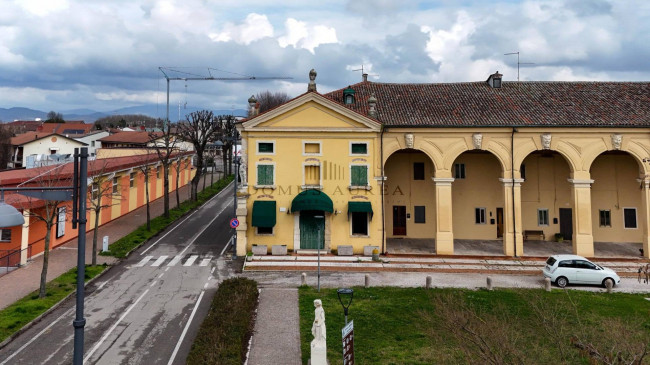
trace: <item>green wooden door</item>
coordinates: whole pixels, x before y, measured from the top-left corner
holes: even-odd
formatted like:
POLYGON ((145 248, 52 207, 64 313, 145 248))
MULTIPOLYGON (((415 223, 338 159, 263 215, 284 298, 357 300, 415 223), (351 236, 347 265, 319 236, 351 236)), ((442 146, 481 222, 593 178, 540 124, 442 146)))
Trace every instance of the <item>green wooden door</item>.
POLYGON ((317 249, 320 244, 320 249, 324 249, 324 218, 314 218, 317 215, 323 216, 323 212, 313 211, 300 211, 300 247, 303 249, 317 249))

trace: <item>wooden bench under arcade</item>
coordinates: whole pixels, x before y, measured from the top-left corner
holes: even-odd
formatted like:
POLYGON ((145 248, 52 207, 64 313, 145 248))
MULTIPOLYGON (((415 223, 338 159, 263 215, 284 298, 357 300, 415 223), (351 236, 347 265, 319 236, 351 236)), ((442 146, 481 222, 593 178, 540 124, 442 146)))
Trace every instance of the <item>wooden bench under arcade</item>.
POLYGON ((535 237, 539 239, 537 240, 541 240, 544 241, 545 239, 545 235, 543 231, 541 230, 524 230, 523 235, 524 236, 524 240, 528 240, 531 237, 535 237))

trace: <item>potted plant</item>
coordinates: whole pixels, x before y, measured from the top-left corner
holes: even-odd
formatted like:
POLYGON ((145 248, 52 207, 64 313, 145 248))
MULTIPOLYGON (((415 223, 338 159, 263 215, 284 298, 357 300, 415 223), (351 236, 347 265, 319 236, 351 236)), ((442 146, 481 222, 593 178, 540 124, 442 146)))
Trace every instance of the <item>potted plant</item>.
POLYGON ((564 239, 563 234, 559 233, 557 233, 556 232, 555 237, 556 242, 563 242, 564 239))

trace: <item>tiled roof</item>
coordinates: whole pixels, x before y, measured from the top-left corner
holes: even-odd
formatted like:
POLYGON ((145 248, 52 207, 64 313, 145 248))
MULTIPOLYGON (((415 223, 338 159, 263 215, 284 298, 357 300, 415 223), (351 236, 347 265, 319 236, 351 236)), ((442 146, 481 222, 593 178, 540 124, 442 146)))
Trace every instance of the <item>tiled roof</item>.
MULTIPOLYGON (((144 131, 123 131, 107 136, 98 140, 104 142, 123 143, 145 144, 151 141, 151 137, 148 132, 144 131)), ((151 132, 157 138, 163 135, 159 132, 158 132, 151 132)))
MULTIPOLYGON (((376 119, 388 126, 419 127, 526 126, 650 127, 650 82, 503 82, 502 88, 490 88, 486 82, 426 84, 401 84, 377 83, 365 81, 351 86, 355 93, 355 103, 345 106, 363 115, 368 115, 368 99, 373 92, 377 100, 376 108, 377 114, 376 119)), ((343 88, 323 95, 343 105, 343 88)))
POLYGON ((11 145, 18 146, 22 145, 31 141, 32 141, 47 137, 55 133, 33 132, 27 132, 18 135, 10 139, 11 143, 11 145))
POLYGON ((63 135, 68 134, 85 134, 90 132, 94 128, 94 124, 87 124, 82 121, 72 121, 74 122, 58 123, 43 123, 38 129, 39 133, 40 132, 58 133, 63 135))

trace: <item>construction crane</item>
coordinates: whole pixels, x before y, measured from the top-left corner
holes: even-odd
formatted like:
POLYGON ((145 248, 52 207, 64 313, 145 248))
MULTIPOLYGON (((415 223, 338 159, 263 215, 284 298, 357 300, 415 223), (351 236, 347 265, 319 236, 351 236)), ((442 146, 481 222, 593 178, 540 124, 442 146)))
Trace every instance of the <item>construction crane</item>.
POLYGON ((177 70, 182 67, 159 67, 159 69, 165 77, 167 83, 166 106, 166 116, 165 123, 169 123, 169 105, 170 85, 170 81, 174 80, 191 81, 244 81, 267 80, 285 80, 294 79, 291 77, 282 76, 262 77, 244 75, 207 67, 208 76, 177 70), (212 75, 212 71, 216 71, 229 73, 240 76, 237 77, 215 77, 212 75), (175 73, 185 75, 187 77, 173 77, 167 74, 175 73))

